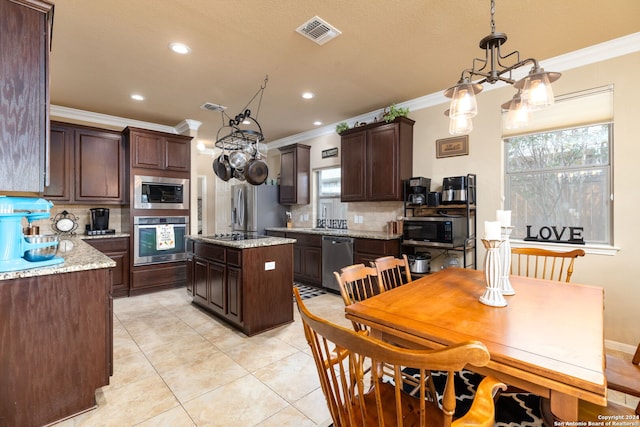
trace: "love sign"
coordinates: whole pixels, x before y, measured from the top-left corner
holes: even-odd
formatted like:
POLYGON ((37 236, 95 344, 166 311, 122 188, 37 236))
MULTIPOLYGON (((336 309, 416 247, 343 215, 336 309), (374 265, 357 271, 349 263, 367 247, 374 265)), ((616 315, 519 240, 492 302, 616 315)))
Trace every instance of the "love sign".
POLYGON ((542 226, 536 231, 531 229, 534 227, 531 225, 526 225, 527 234, 524 240, 527 241, 539 241, 553 243, 585 244, 584 239, 582 235, 583 227, 551 226, 542 226))

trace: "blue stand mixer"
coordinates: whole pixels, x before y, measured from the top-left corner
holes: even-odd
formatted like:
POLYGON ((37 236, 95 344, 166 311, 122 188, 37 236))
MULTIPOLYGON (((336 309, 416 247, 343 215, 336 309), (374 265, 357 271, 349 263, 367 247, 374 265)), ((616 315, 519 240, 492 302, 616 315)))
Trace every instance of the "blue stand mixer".
POLYGON ((39 198, 0 196, 0 272, 16 271, 54 265, 64 262, 63 258, 55 256, 58 244, 58 235, 37 236, 25 236, 22 227, 22 219, 26 217, 29 223, 35 220, 50 218, 50 208, 54 205, 49 201, 39 198))

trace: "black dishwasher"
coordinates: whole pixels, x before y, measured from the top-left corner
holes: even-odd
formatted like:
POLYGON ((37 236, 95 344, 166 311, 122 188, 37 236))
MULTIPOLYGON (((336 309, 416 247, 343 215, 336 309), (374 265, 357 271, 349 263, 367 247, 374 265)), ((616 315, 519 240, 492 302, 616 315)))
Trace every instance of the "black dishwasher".
POLYGON ((334 272, 339 272, 342 268, 353 264, 353 253, 354 239, 349 237, 331 236, 323 236, 322 241, 322 283, 323 287, 339 291, 340 289, 335 277, 334 272))

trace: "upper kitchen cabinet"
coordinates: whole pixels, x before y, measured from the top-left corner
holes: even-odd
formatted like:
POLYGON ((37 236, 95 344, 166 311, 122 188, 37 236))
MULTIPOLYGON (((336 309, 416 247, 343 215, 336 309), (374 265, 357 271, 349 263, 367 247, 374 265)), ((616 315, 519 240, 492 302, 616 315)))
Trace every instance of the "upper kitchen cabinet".
POLYGON ((345 202, 368 201, 402 201, 403 196, 402 181, 412 177, 413 130, 414 121, 404 117, 400 117, 389 123, 381 122, 349 129, 341 133, 341 147, 342 151, 341 160, 341 200, 345 202))
POLYGON ((13 191, 42 192, 44 188, 46 171, 49 117, 49 52, 53 5, 43 0, 0 0, 0 92, 2 96, 0 100, 0 191, 13 191))
POLYGON ((155 169, 156 170, 182 172, 189 173, 191 153, 190 147, 191 137, 165 133, 128 127, 125 129, 124 134, 128 139, 131 152, 131 168, 155 169))
POLYGON ((106 130, 83 126, 55 122, 51 122, 50 169, 50 182, 44 191, 44 196, 50 199, 72 203, 93 203, 122 204, 126 203, 126 166, 124 140, 120 132, 106 130))
POLYGON ((301 205, 310 203, 310 146, 299 144, 294 144, 288 146, 279 148, 281 155, 281 164, 279 194, 279 203, 285 205, 292 205, 297 204, 301 205))

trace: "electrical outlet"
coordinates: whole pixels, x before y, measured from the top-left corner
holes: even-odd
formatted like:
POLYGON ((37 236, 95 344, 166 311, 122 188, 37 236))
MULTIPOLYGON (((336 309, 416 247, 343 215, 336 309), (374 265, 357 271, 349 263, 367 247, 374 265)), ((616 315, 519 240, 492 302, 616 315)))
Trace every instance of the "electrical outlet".
POLYGON ((309 217, 309 216, 308 214, 304 214, 304 221, 308 221, 309 217))

